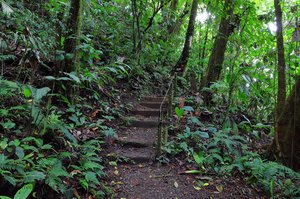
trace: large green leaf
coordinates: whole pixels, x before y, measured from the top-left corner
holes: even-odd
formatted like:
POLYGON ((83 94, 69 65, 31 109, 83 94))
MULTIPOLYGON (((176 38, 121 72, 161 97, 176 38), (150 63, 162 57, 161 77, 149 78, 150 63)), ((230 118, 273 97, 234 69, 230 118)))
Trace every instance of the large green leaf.
POLYGON ((14 199, 25 199, 30 195, 34 188, 34 185, 32 184, 27 184, 25 185, 15 194, 14 199))
POLYGON ((63 133, 66 138, 74 143, 77 143, 77 139, 74 137, 75 136, 70 133, 70 132, 66 127, 60 126, 60 129, 63 133))
POLYGON ((43 87, 45 88, 41 88, 36 90, 36 95, 35 93, 34 99, 38 101, 42 99, 43 97, 47 95, 47 93, 51 91, 51 89, 47 87, 43 87))
POLYGON ((184 115, 184 110, 178 107, 176 107, 175 110, 176 115, 180 118, 184 115))
POLYGON ((199 131, 195 131, 194 134, 198 135, 202 138, 209 138, 209 134, 207 132, 199 131))
POLYGON ((31 96, 31 92, 30 88, 26 86, 25 88, 24 86, 23 93, 25 98, 29 98, 31 96))
POLYGON ((16 146, 15 153, 19 159, 22 159, 25 155, 23 148, 18 146, 17 148, 16 146))
POLYGON ((205 158, 204 155, 204 153, 202 152, 198 153, 193 153, 193 157, 195 161, 198 165, 202 166, 203 163, 205 158))
POLYGON ((38 171, 30 171, 32 172, 27 172, 24 177, 24 182, 34 182, 38 180, 42 180, 45 179, 46 175, 42 172, 38 171))
POLYGON ((10 197, 4 196, 0 196, 0 199, 12 199, 10 197))

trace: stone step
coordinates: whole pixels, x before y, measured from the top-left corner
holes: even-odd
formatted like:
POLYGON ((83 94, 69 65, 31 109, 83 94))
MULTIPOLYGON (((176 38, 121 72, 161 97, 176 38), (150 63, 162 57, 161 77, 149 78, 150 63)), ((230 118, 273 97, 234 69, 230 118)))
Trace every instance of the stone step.
POLYGON ((157 128, 140 128, 130 127, 132 128, 127 128, 125 132, 124 131, 119 133, 119 137, 117 138, 117 142, 124 146, 139 147, 153 146, 156 139, 157 133, 157 128))
MULTIPOLYGON (((156 116, 158 117, 160 113, 160 110, 158 109, 134 109, 136 110, 132 110, 132 114, 144 116, 156 116)), ((167 111, 164 109, 161 111, 165 113, 167 111)))
MULTIPOLYGON (((131 121, 129 126, 131 127, 144 128, 157 128, 159 124, 159 121, 157 120, 133 120, 131 121)), ((161 124, 164 126, 166 126, 170 124, 170 122, 166 121, 161 124)))
MULTIPOLYGON (((117 156, 125 158, 127 158, 135 163, 145 163, 154 161, 155 157, 155 148, 151 147, 146 147, 148 148, 126 148, 118 149, 116 152, 117 156)), ((130 163, 129 161, 128 163, 130 163)))
POLYGON ((130 122, 130 126, 132 127, 145 128, 149 128, 158 127, 159 123, 159 121, 157 120, 133 120, 130 122))
MULTIPOLYGON (((139 103, 141 104, 139 105, 144 106, 150 108, 159 109, 161 105, 161 102, 153 102, 143 101, 139 103)), ((167 105, 165 102, 162 107, 165 108, 167 107, 167 105)))
POLYGON ((127 138, 121 137, 117 139, 117 142, 121 144, 123 146, 139 148, 147 147, 155 145, 154 144, 154 139, 153 141, 149 141, 145 140, 144 141, 137 138, 131 138, 125 137, 127 138))

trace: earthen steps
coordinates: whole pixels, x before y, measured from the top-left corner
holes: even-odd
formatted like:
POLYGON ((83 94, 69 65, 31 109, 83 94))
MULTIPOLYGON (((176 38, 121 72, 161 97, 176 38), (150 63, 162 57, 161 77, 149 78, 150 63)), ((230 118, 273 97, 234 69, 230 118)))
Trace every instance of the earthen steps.
MULTIPOLYGON (((130 160, 134 162, 132 163, 145 163, 154 161, 155 155, 155 149, 151 147, 146 147, 144 148, 123 148, 116 151, 117 156, 129 159, 130 160)), ((128 163, 130 163, 129 161, 128 163)))
MULTIPOLYGON (((131 115, 135 118, 131 120, 126 132, 122 132, 117 140, 118 145, 119 144, 120 148, 118 148, 116 152, 118 156, 130 159, 131 160, 136 163, 142 163, 151 162, 155 160, 155 146, 157 139, 157 135, 159 123, 160 107, 164 97, 150 96, 144 98, 140 103, 135 105, 135 109, 131 111, 131 115)), ((167 104, 163 104, 163 110, 164 114, 166 111, 167 104)), ((163 125, 167 125, 166 121, 163 125)))
MULTIPOLYGON (((160 112, 160 109, 136 109, 131 112, 136 115, 147 116, 159 116, 160 112)), ((164 113, 167 111, 165 109, 161 111, 164 113)))
POLYGON ((158 127, 159 123, 159 121, 157 120, 132 120, 130 123, 130 127, 148 128, 151 128, 158 127))

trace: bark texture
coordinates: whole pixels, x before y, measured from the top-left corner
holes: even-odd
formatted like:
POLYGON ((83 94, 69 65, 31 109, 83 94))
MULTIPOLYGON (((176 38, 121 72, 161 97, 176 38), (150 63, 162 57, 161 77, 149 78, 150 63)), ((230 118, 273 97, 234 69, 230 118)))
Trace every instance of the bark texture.
POLYGON ((300 140, 300 77, 298 76, 295 84, 290 95, 287 100, 278 119, 276 128, 277 132, 276 141, 279 153, 279 157, 283 162, 284 164, 296 170, 300 170, 300 144, 299 146, 300 140))
POLYGON ((279 117, 281 112, 284 107, 285 102, 286 98, 286 86, 285 67, 285 61, 284 48, 284 44, 282 30, 282 12, 280 4, 280 0, 274 0, 275 12, 276 18, 277 32, 276 30, 277 44, 277 48, 278 64, 277 68, 278 72, 278 90, 277 99, 276 118, 278 118, 279 117))
MULTIPOLYGON (((233 3, 229 0, 225 0, 224 9, 224 13, 221 19, 218 32, 214 41, 213 47, 209 58, 209 61, 207 70, 201 82, 201 88, 208 87, 210 87, 212 83, 213 83, 219 80, 222 68, 222 65, 224 61, 224 57, 229 36, 233 33, 235 28, 239 23, 239 19, 234 16, 233 13, 233 3)), ((204 92, 203 94, 205 105, 209 105, 211 101, 211 93, 209 92, 204 92)))
POLYGON ((182 51, 181 55, 175 67, 175 70, 183 72, 185 68, 188 61, 190 48, 191 46, 194 33, 194 29, 195 21, 197 13, 198 4, 199 0, 193 0, 190 15, 189 22, 186 34, 185 40, 184 47, 182 51))
POLYGON ((68 33, 65 41, 64 48, 66 54, 65 61, 65 67, 64 72, 69 72, 76 71, 79 66, 78 52, 77 47, 78 47, 80 43, 80 39, 82 23, 82 17, 83 1, 81 0, 72 0, 71 3, 70 14, 67 25, 68 33))

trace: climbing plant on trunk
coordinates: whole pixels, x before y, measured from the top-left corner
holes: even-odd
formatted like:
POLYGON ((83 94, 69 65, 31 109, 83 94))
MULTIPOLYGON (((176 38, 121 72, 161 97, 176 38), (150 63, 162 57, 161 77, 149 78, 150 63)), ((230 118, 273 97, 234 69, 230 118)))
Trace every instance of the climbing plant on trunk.
MULTIPOLYGON (((208 87, 213 83, 219 80, 222 68, 223 60, 224 62, 224 57, 229 36, 234 32, 234 28, 239 25, 239 20, 237 16, 233 15, 233 11, 234 7, 233 2, 230 1, 232 0, 225 0, 224 8, 224 12, 220 22, 219 29, 214 41, 213 47, 210 54, 208 66, 205 76, 202 79, 201 84, 201 88, 208 87)), ((203 93, 204 101, 207 104, 209 104, 211 100, 211 93, 207 91, 203 93)))

